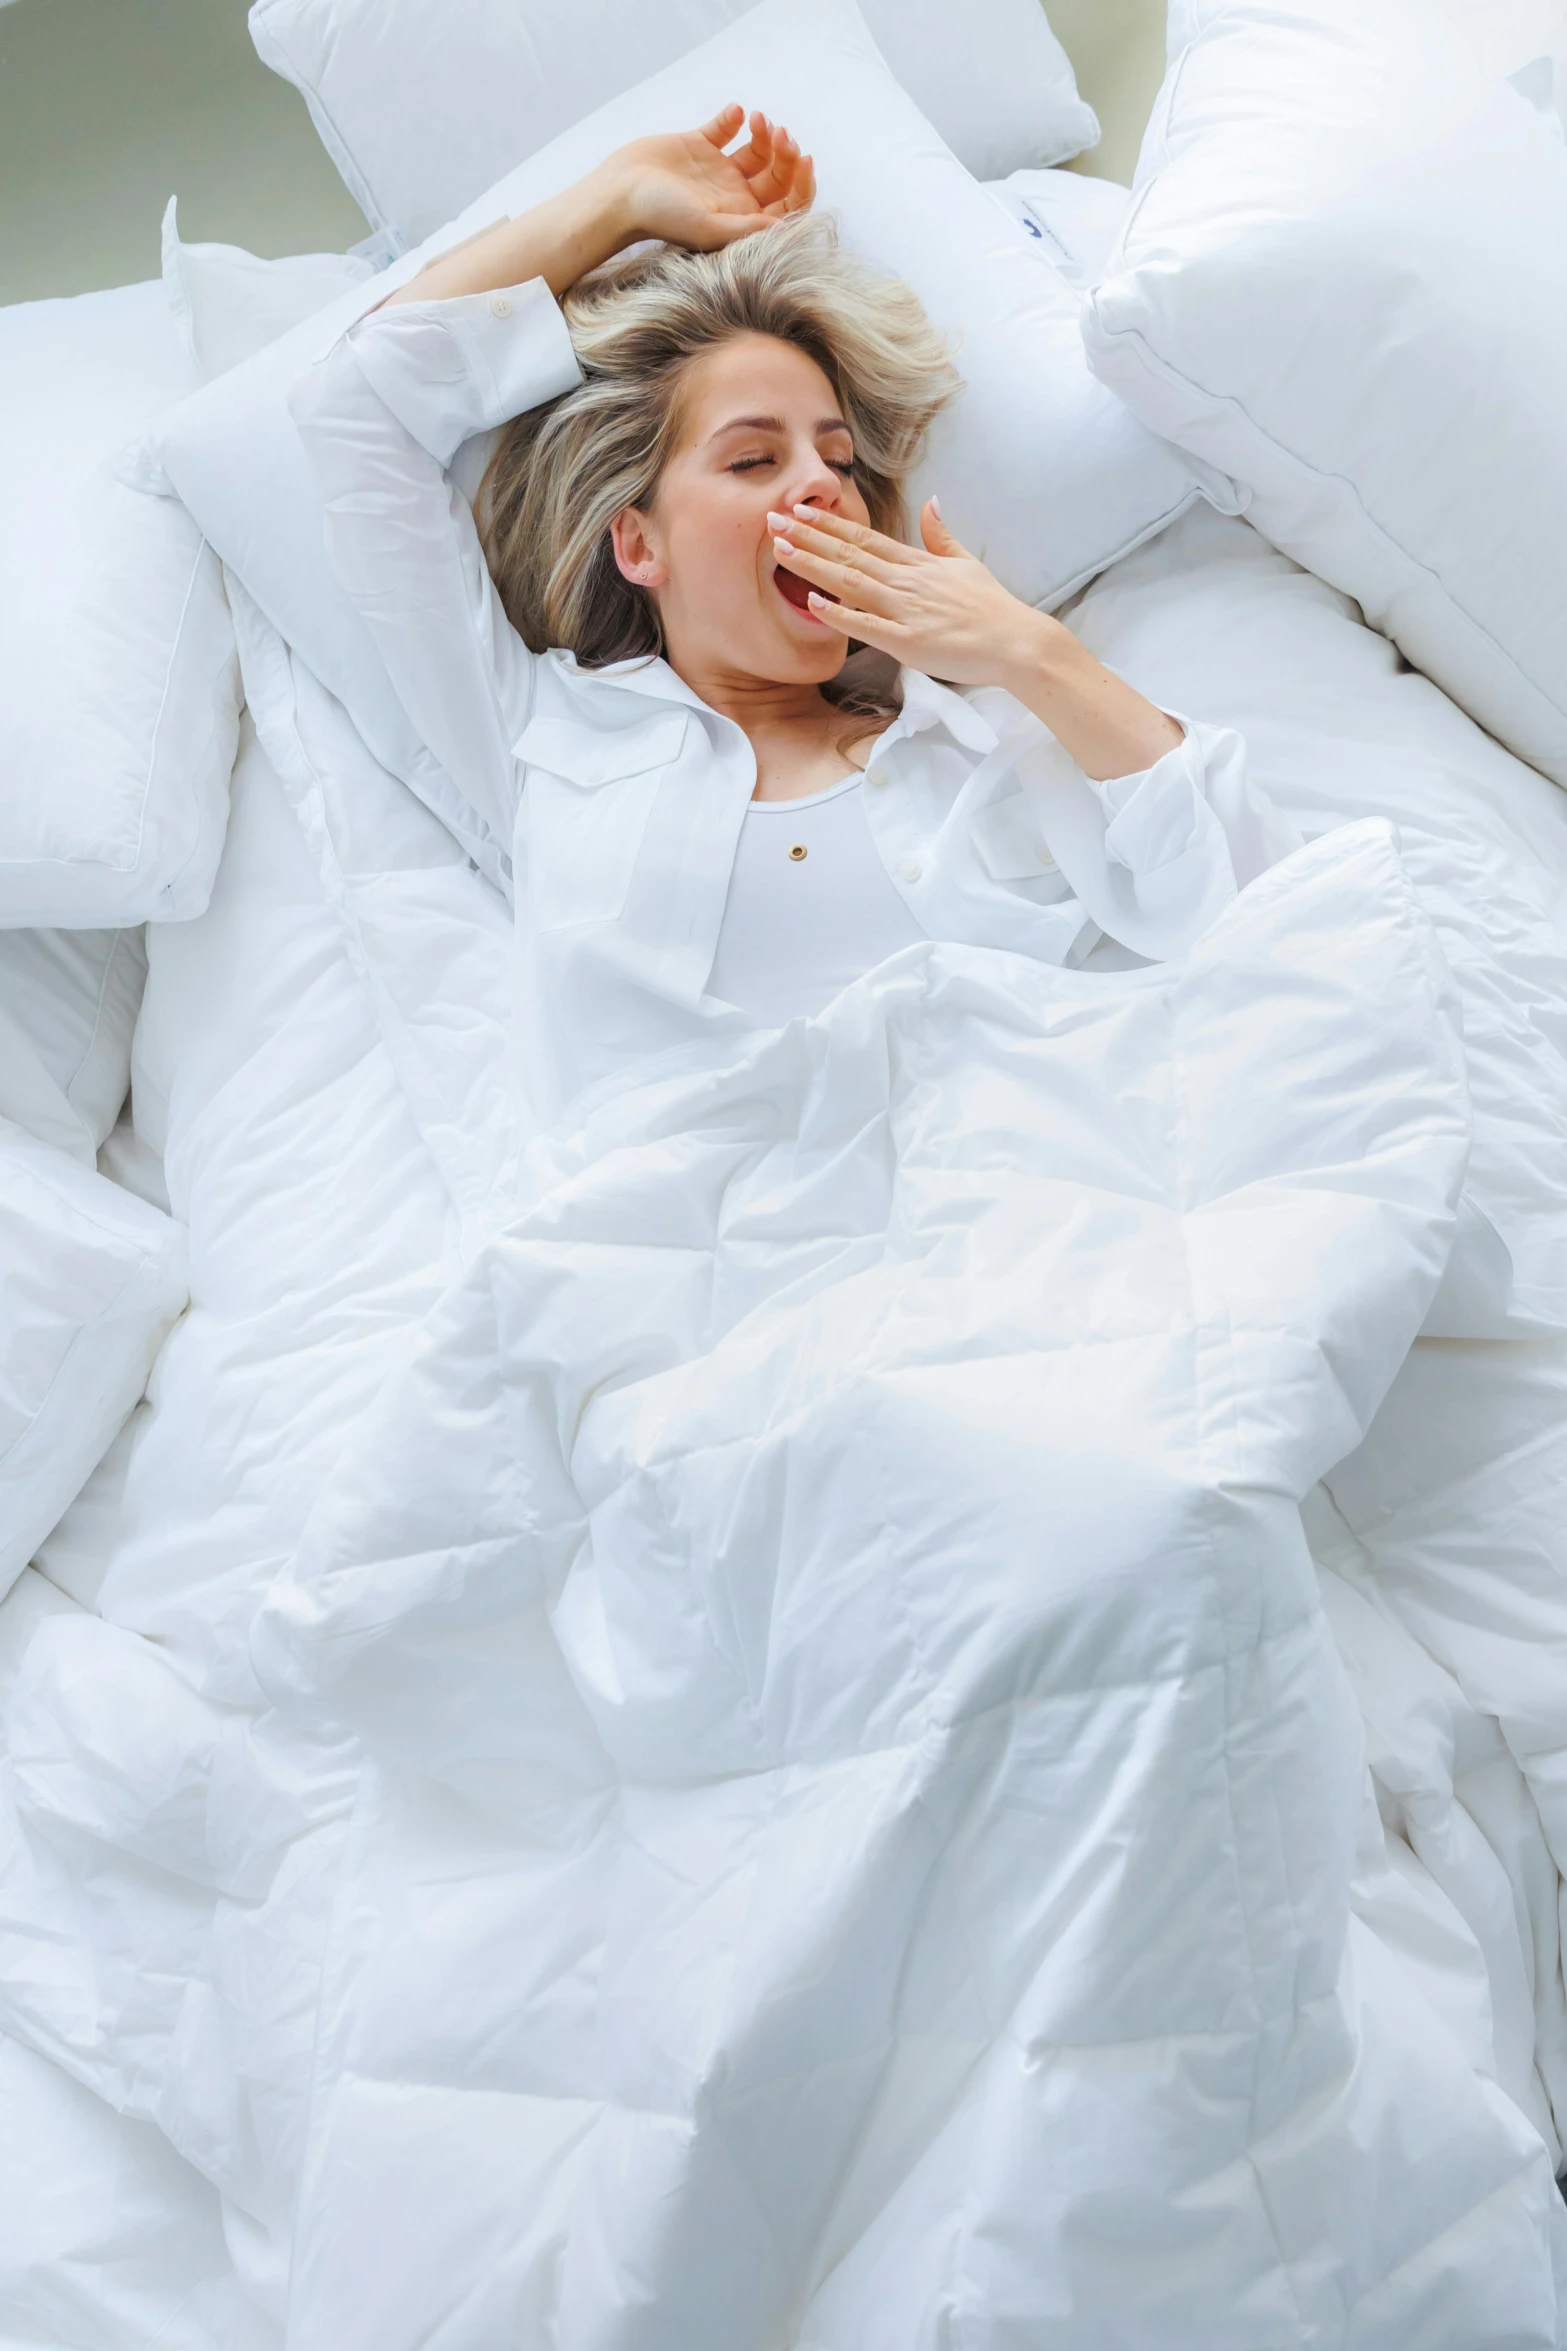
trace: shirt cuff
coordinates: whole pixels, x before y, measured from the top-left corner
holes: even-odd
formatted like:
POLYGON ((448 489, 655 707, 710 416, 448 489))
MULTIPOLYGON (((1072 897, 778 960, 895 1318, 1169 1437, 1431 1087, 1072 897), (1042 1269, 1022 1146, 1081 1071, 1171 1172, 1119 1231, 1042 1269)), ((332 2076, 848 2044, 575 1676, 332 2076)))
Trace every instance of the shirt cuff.
POLYGON ((1149 873, 1185 854, 1193 845, 1199 829, 1199 812, 1204 802, 1204 758, 1191 723, 1172 711, 1165 714, 1182 728, 1182 740, 1146 769, 1112 779, 1085 778, 1100 804, 1106 820, 1104 847, 1107 860, 1133 873, 1149 873))
POLYGON ((562 313, 544 280, 536 279, 503 290, 378 308, 349 329, 346 339, 367 382, 399 423, 445 468, 464 442, 573 389, 583 381, 562 313))

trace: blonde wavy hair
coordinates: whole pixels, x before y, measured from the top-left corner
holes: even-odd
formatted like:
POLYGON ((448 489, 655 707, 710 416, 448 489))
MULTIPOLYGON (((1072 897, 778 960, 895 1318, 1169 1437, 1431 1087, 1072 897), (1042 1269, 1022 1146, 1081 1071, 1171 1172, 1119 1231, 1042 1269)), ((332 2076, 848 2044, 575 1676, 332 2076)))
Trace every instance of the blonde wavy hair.
POLYGON ((829 216, 798 215, 711 254, 660 245, 625 256, 583 277, 561 302, 584 382, 506 425, 485 472, 475 507, 485 553, 507 613, 529 649, 567 648, 588 668, 663 650, 657 610, 649 591, 624 578, 615 564, 609 525, 628 506, 648 511, 680 431, 682 379, 694 359, 742 334, 771 335, 808 353, 832 384, 854 441, 853 473, 875 529, 899 537, 907 530, 902 484, 934 420, 959 386, 945 342, 907 286, 869 271, 843 252, 829 216))

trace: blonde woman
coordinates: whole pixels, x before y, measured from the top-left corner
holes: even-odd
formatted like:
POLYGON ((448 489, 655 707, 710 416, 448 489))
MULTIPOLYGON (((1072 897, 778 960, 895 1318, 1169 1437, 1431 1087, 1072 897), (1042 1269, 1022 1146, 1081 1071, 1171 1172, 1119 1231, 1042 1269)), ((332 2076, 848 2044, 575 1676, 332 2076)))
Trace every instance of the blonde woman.
POLYGON ((1294 838, 1246 780, 1238 737, 1164 713, 1091 656, 1064 625, 1019 602, 947 532, 933 498, 908 543, 901 484, 958 381, 940 338, 908 289, 853 264, 811 209, 813 168, 786 130, 731 106, 698 132, 634 142, 561 196, 441 257, 351 330, 296 388, 294 410, 325 497, 332 563, 373 629, 409 716, 432 754, 514 858, 527 1076, 546 1113, 640 1056, 715 1031, 809 1015, 892 953, 935 937, 1075 963, 1105 935, 1144 958, 1180 953, 1225 900, 1294 838), (461 444, 500 431, 474 513, 445 477, 461 444))

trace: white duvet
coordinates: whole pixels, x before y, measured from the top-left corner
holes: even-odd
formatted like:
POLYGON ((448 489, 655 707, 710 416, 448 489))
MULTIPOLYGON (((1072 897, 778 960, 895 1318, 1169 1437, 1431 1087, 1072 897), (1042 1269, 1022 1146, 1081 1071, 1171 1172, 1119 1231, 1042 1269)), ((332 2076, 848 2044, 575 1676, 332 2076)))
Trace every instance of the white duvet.
MULTIPOLYGON (((252 753, 218 899, 194 938, 166 1134, 174 1206, 191 1223, 193 1304, 143 1416, 0 1615, 14 1856, 0 1882, 4 2030, 49 2060, 28 2091, 77 2147, 82 2084, 104 2101, 99 2195, 134 2210, 120 2130, 156 2126, 184 2157, 137 2319, 156 2340, 429 2351, 1220 2345, 1507 2351, 1567 2341, 1555 2167, 1566 2099, 1556 1863, 1567 1856, 1562 1500, 1560 803, 1243 525, 1194 519, 1106 576, 1077 623, 1150 691, 1246 731, 1258 773, 1308 826, 1387 811, 1400 823, 1337 829, 1247 892, 1184 971, 1076 976, 973 950, 917 948, 739 1062, 667 1065, 521 1151, 501 1079, 504 941, 486 888, 251 633, 246 686, 326 884, 283 841, 278 783, 252 753), (210 2202, 216 2188, 239 2297, 214 2324, 210 2202)), ((76 2339, 117 2350, 112 2241, 81 2226, 76 2339)), ((0 2304, 25 2308, 17 2237, 0 2211, 0 2304)))
POLYGON ((262 1679, 311 1723, 346 1720, 373 1757, 358 1820, 355 1930, 331 1984, 297 2268, 302 2345, 432 2341, 461 2276, 464 2341, 723 2347, 1149 2342, 1283 2346, 1350 2326, 1365 2344, 1553 2342, 1551 2166, 1524 2118, 1474 2075, 1349 1905, 1363 1794, 1356 1712, 1322 1614, 1298 1503, 1362 1435, 1434 1296, 1449 1252, 1469 1129, 1460 1057, 1429 932, 1382 828, 1336 833, 1253 888, 1180 973, 1105 983, 980 950, 917 948, 739 1062, 693 1062, 621 1093, 526 1163, 531 1205, 503 1220, 352 1450, 253 1642, 262 1679))

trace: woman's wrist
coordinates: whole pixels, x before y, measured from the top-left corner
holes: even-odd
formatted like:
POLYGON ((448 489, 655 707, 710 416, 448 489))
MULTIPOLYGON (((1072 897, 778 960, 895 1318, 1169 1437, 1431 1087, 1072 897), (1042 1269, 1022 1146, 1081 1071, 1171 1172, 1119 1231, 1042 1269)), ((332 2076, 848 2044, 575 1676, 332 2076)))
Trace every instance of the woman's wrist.
POLYGON ((1083 651, 1070 631, 1052 617, 1018 601, 1013 626, 1004 645, 996 683, 1032 709, 1038 697, 1069 689, 1073 650, 1083 651))
POLYGON ((579 182, 523 214, 498 221, 431 262, 414 280, 389 297, 385 307, 424 300, 466 296, 541 278, 558 298, 581 277, 636 240, 634 183, 630 174, 615 171, 612 159, 579 182))
POLYGON ((1043 722, 1090 777, 1106 779, 1144 771, 1185 739, 1182 727, 1099 661, 1065 624, 1025 606, 1026 621, 1018 628, 1000 683, 1043 722))

